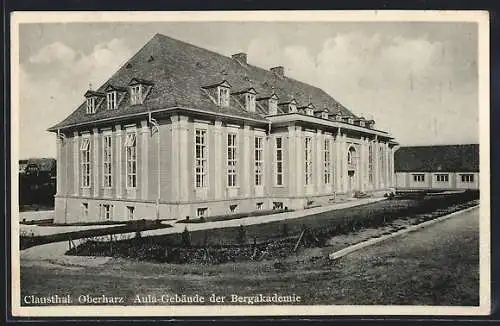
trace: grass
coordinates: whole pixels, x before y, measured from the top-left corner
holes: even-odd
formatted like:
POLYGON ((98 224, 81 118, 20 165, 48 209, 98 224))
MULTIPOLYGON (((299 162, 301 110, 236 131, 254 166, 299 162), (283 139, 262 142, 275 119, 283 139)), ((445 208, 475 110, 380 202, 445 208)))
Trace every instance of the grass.
POLYGON ((255 217, 259 216, 270 215, 286 212, 292 212, 293 210, 279 209, 281 210, 268 210, 256 211, 247 213, 243 213, 223 215, 212 216, 192 219, 193 218, 188 218, 181 220, 177 221, 177 223, 202 223, 220 221, 224 221, 231 220, 240 219, 248 217, 255 217))
POLYGON ((208 296, 213 293, 226 296, 233 294, 246 295, 261 294, 300 295, 303 299, 302 304, 349 304, 384 305, 391 304, 414 305, 444 305, 465 306, 478 304, 479 233, 478 228, 478 214, 477 210, 433 225, 429 227, 351 254, 337 261, 330 261, 324 257, 331 252, 329 248, 302 249, 299 254, 280 261, 244 262, 215 265, 197 265, 159 264, 119 259, 113 259, 101 266, 72 268, 33 266, 21 266, 21 295, 71 294, 75 297, 81 294, 116 296, 125 296, 131 304, 135 295, 148 295, 179 294, 208 296))
POLYGON ((98 229, 83 230, 70 232, 59 233, 50 235, 36 236, 20 236, 20 250, 35 246, 54 242, 67 241, 71 239, 89 238, 110 235, 143 231, 148 230, 158 229, 172 227, 171 225, 159 223, 157 220, 139 220, 137 221, 129 222, 124 225, 114 226, 98 229))
MULTIPOLYGON (((359 227, 368 225, 376 219, 381 217, 388 220, 403 216, 409 216, 433 211, 450 206, 456 203, 465 202, 476 198, 478 193, 465 193, 463 194, 439 197, 435 196, 423 199, 393 199, 342 209, 315 214, 300 218, 276 221, 268 223, 245 226, 247 238, 250 242, 262 243, 283 238, 286 229, 286 236, 299 235, 305 227, 309 228, 318 233, 326 232, 333 228, 354 224, 359 227)), ((208 245, 213 246, 222 246, 238 244, 239 227, 230 227, 208 230, 190 231, 191 245, 196 246, 208 245)), ((182 238, 180 234, 169 234, 157 236, 148 237, 149 241, 168 246, 182 246, 182 238)))

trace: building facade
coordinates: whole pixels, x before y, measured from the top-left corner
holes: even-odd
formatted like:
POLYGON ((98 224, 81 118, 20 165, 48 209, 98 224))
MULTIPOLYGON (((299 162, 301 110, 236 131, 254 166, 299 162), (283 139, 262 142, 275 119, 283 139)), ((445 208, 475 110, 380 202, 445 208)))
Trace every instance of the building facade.
POLYGON ((92 221, 169 218, 182 219, 186 217, 222 215, 272 209, 302 209, 310 205, 327 204, 339 196, 351 196, 355 191, 378 192, 394 186, 394 153, 396 144, 390 134, 376 129, 373 120, 358 117, 320 89, 285 76, 283 66, 266 70, 247 64, 246 54, 241 53, 228 57, 161 35, 157 34, 100 88, 87 91, 84 102, 66 119, 49 129, 57 134, 57 193, 55 197, 55 221, 61 223, 92 221))
POLYGON ((396 189, 400 190, 411 189, 423 190, 427 189, 448 190, 470 189, 479 190, 479 144, 471 144, 469 145, 418 146, 412 147, 401 147, 396 151, 395 156, 396 189))

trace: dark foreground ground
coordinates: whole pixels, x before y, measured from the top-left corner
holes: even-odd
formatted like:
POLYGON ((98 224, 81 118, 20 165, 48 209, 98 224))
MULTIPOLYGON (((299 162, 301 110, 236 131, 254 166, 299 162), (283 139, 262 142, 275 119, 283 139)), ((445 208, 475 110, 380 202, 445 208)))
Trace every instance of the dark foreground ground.
POLYGON ((134 296, 190 295, 202 295, 207 297, 214 293, 221 296, 235 294, 246 296, 260 294, 301 295, 303 304, 348 304, 455 305, 470 306, 479 304, 479 209, 475 209, 423 229, 353 253, 336 262, 329 261, 326 257, 332 250, 328 248, 307 249, 279 263, 272 261, 232 263, 207 266, 190 264, 182 265, 149 263, 118 259, 112 259, 100 266, 85 267, 25 264, 21 261, 21 298, 26 295, 70 294, 75 300, 79 295, 110 296, 124 296, 127 303, 134 304, 134 296))

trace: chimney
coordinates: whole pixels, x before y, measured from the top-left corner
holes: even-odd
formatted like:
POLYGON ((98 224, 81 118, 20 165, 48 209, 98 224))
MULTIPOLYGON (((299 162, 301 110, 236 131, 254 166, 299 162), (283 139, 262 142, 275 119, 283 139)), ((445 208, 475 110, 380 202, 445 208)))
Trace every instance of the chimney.
POLYGON ((276 66, 278 67, 274 67, 270 69, 271 71, 280 77, 284 77, 284 67, 282 66, 276 66))
POLYGON ((242 64, 247 64, 247 54, 242 52, 242 53, 233 54, 231 58, 237 61, 242 64))

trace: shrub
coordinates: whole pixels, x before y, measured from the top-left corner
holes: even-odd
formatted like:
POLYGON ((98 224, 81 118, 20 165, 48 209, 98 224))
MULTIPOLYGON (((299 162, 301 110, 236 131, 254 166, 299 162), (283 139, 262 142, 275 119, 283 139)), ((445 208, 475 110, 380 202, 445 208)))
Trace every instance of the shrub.
POLYGON ((208 230, 205 230, 204 235, 203 242, 203 246, 206 247, 208 246, 208 241, 209 243, 208 236, 208 230))
POLYGON ((239 230, 238 228, 238 233, 237 242, 240 244, 245 244, 247 241, 247 237, 246 230, 244 226, 245 225, 240 225, 239 230))
POLYGON ((285 237, 289 235, 289 227, 287 223, 286 222, 283 224, 282 231, 284 237, 285 235, 285 237))
POLYGON ((187 228, 187 225, 182 233, 182 245, 185 247, 190 247, 191 245, 191 237, 190 233, 187 228))

